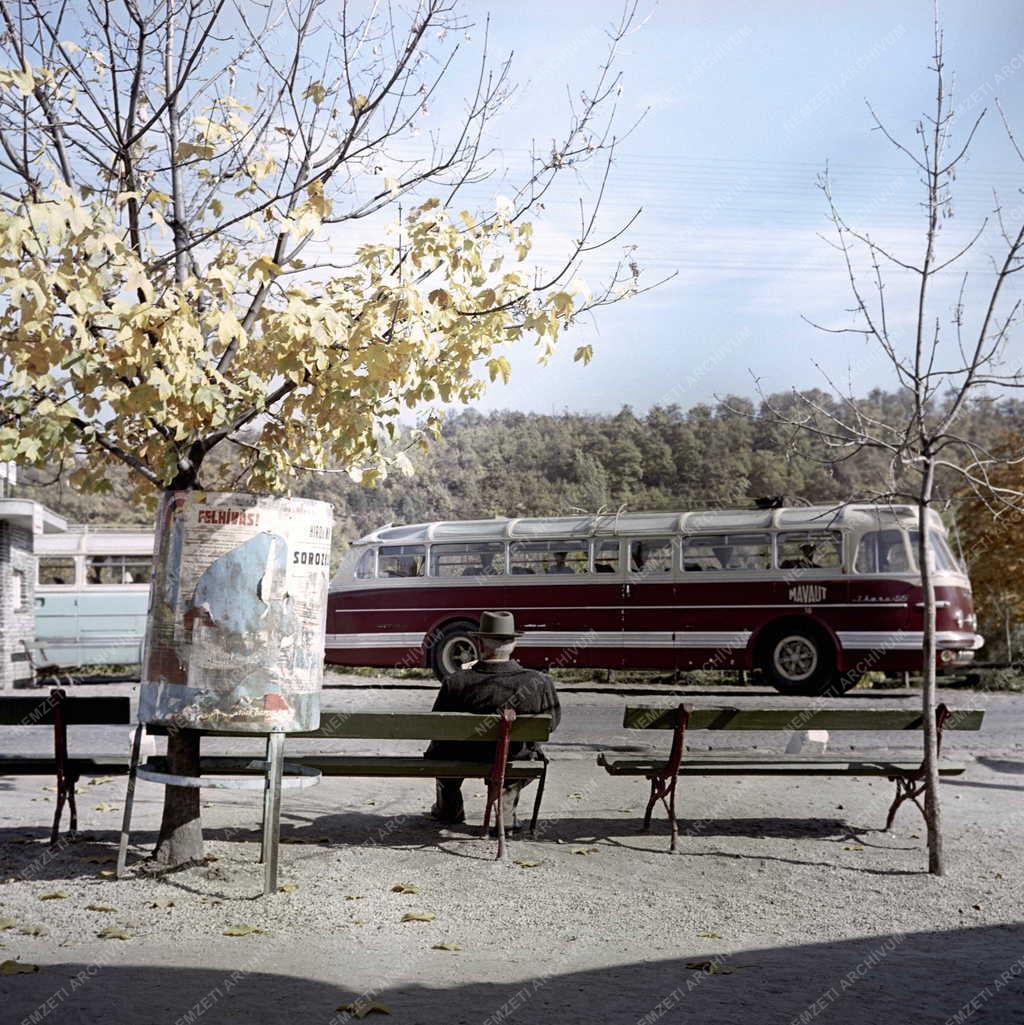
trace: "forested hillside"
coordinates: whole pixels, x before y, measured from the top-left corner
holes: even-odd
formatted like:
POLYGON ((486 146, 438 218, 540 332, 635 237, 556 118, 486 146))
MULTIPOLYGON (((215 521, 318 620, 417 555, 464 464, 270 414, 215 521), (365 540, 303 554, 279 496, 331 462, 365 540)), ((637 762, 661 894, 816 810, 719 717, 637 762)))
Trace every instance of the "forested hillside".
MULTIPOLYGON (((465 412, 448 420, 443 438, 427 452, 409 451, 416 472, 410 477, 396 475, 371 488, 355 484, 343 473, 296 479, 296 492, 335 503, 338 540, 346 541, 382 524, 450 518, 556 514, 627 507, 631 510, 749 505, 756 497, 781 495, 812 502, 863 497, 891 488, 890 468, 879 452, 839 453, 806 432, 780 426, 766 408, 739 397, 711 405, 655 407, 642 417, 625 407, 616 415, 495 413, 465 412)), ((151 522, 150 513, 130 500, 131 484, 120 476, 106 495, 79 496, 59 480, 20 488, 76 522, 151 522)), ((994 447, 1024 430, 1024 404, 1017 401, 976 405, 962 423, 962 434, 994 447)), ((882 421, 901 422, 907 398, 878 392, 869 396, 870 409, 882 421)), ((797 408, 791 396, 775 396, 769 400, 774 407, 797 408)), ((825 409, 833 408, 824 392, 813 397, 825 409)), ((948 480, 941 483, 947 494, 960 483, 948 480)))

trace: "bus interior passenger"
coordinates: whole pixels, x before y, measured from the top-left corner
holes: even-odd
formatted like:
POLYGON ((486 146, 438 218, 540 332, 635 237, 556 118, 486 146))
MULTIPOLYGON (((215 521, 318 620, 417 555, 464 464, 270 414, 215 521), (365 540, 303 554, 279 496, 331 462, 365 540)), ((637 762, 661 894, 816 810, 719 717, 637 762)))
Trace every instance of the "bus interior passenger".
POLYGON ((565 551, 554 551, 554 563, 546 568, 547 574, 574 574, 576 571, 566 563, 568 553, 565 551))

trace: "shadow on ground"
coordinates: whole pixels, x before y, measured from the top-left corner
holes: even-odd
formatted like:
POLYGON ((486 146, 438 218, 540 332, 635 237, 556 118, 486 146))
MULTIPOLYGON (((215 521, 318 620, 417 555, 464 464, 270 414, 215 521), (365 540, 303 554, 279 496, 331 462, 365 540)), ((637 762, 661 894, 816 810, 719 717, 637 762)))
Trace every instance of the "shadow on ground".
MULTIPOLYGON (((367 1018, 425 1025, 582 1025, 648 1025, 686 1021, 752 1025, 823 1023, 874 1025, 882 1021, 941 1025, 962 1015, 994 1025, 1019 1022, 1024 990, 1020 958, 1024 927, 1011 926, 953 930, 940 933, 891 934, 849 941, 748 949, 717 955, 681 949, 676 957, 572 971, 572 948, 563 962, 547 962, 548 975, 523 975, 518 981, 500 984, 473 979, 474 969, 485 975, 488 967, 461 955, 437 953, 440 977, 470 976, 457 984, 418 984, 401 980, 407 967, 377 967, 354 953, 351 965, 336 942, 329 960, 310 961, 309 976, 289 973, 295 954, 267 939, 253 941, 244 949, 228 940, 202 967, 151 967, 139 964, 102 965, 79 963, 43 965, 37 973, 0 978, 6 1020, 19 1023, 49 1020, 110 1025, 174 1025, 179 1021, 253 1025, 297 1021, 341 1025, 357 1018, 352 1010, 376 1001, 388 1009, 390 1018, 370 1012, 367 1018)), ((130 963, 134 950, 124 947, 118 959, 130 963)), ((135 952, 143 962, 160 952, 135 952)), ((171 958, 191 955, 181 951, 169 951, 171 958)), ((510 945, 528 938, 509 936, 510 945)))

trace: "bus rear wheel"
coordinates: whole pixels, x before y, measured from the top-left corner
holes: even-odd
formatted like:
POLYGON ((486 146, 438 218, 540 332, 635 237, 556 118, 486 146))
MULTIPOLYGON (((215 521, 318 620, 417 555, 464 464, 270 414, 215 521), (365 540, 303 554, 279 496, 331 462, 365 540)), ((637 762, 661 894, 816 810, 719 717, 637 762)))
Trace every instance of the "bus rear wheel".
POLYGON ((478 653, 472 633, 477 629, 477 625, 469 621, 449 624, 439 632, 430 650, 430 659, 431 667, 438 679, 442 681, 453 673, 459 671, 464 663, 474 661, 478 658, 478 653))
POLYGON ((761 669, 769 683, 780 693, 790 695, 813 696, 839 693, 834 651, 830 642, 819 630, 801 625, 786 625, 772 632, 761 644, 761 669))

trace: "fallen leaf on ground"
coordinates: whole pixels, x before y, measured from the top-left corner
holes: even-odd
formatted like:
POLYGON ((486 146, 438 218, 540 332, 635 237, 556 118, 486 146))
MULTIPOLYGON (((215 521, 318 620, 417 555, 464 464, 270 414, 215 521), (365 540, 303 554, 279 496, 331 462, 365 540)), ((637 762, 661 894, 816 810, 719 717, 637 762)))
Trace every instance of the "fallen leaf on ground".
POLYGON ((368 924, 367 920, 352 920, 351 924, 358 926, 362 926, 368 924))
POLYGON ((722 938, 721 934, 717 932, 713 931, 705 931, 698 933, 698 938, 709 938, 718 939, 722 938))
POLYGON ((86 910, 108 913, 115 913, 118 909, 114 907, 97 904, 91 904, 86 906, 86 910))
POLYGON ((431 949, 446 951, 461 951, 462 949, 461 945, 457 943, 440 943, 432 945, 431 949))
POLYGON ((865 847, 858 845, 847 845, 843 847, 843 850, 854 851, 863 851, 865 847))
POLYGON ((256 934, 264 934, 263 930, 255 926, 247 924, 241 924, 227 927, 223 932, 223 935, 235 937, 256 934))
POLYGON ((589 848, 578 848, 574 849, 572 853, 578 855, 588 855, 598 853, 599 849, 595 847, 591 847, 589 848))
POLYGON ((584 794, 579 792, 569 793, 568 798, 578 800, 583 800, 584 794))
POLYGON ((335 1010, 346 1012, 357 1019, 365 1019, 370 1013, 391 1014, 390 1009, 384 1004, 378 1002, 362 1003, 357 1002, 348 1004, 339 1005, 335 1010))
POLYGON ((299 890, 299 885, 294 883, 287 883, 279 886, 279 892, 286 893, 291 893, 295 892, 299 890))
POLYGON ((115 877, 116 873, 116 869, 101 869, 98 874, 102 877, 107 878, 111 878, 115 877))
POLYGON ((131 938, 131 934, 124 930, 116 927, 107 927, 96 934, 99 939, 110 939, 127 940, 131 938))
POLYGON ((435 914, 428 912, 406 912, 399 921, 403 922, 428 922, 435 919, 435 914))
POLYGON ((524 868, 531 868, 538 867, 544 863, 538 860, 520 859, 515 859, 514 864, 524 868))
POLYGON ((24 935, 40 937, 49 935, 49 930, 44 926, 27 926, 18 930, 20 934, 24 935))
POLYGON ((157 909, 170 908, 175 906, 174 900, 167 898, 159 898, 159 899, 152 901, 148 906, 153 909, 157 909))
POLYGON ((24 963, 8 959, 0 963, 0 976, 11 976, 21 974, 29 974, 39 971, 39 966, 34 964, 24 963))
POLYGON ((364 899, 364 895, 345 895, 344 899, 347 901, 353 901, 357 900, 364 899))
POLYGON ((55 891, 39 895, 38 900, 50 900, 67 899, 69 895, 65 892, 61 891, 55 891))
POLYGON ((118 810, 118 805, 108 802, 101 802, 95 806, 94 810, 102 812, 118 810))
POLYGON ((391 888, 391 892, 400 893, 416 894, 420 892, 418 886, 414 884, 402 883, 396 883, 391 888))
POLYGON ((114 777, 102 777, 100 778, 93 778, 89 780, 87 785, 96 786, 115 782, 114 777))
POLYGON ((0 918, 0 931, 10 929, 14 927, 18 924, 16 920, 11 918, 0 918))
POLYGON ((365 806, 376 806, 378 802, 375 800, 368 800, 365 802, 365 806))

